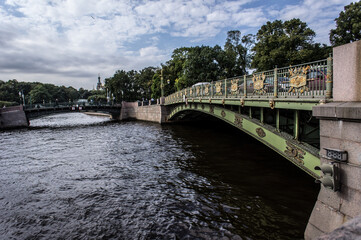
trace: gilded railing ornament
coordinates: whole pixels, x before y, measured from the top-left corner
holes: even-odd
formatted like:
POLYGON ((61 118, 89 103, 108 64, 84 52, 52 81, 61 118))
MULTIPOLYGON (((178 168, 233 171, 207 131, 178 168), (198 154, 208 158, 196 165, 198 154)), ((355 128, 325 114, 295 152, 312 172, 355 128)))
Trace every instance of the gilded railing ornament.
POLYGON ((221 82, 217 82, 215 83, 216 95, 222 95, 221 90, 222 90, 221 85, 222 87, 222 83, 221 82))
POLYGON ((320 105, 326 104, 326 100, 325 99, 321 99, 319 102, 320 105))
POLYGON ((266 78, 265 74, 263 72, 262 75, 256 75, 254 74, 252 79, 253 83, 253 87, 254 89, 253 93, 262 94, 266 94, 266 92, 264 88, 264 81, 266 78))
POLYGON ((288 141, 286 141, 287 147, 286 145, 286 150, 284 152, 290 157, 294 160, 298 162, 300 164, 304 165, 304 161, 303 160, 306 153, 301 149, 295 146, 288 141))
POLYGON ((209 87, 207 84, 204 89, 204 95, 209 95, 209 87))
POLYGON ((199 102, 202 103, 202 99, 203 98, 199 97, 199 102))
POLYGON ((244 98, 241 98, 240 101, 241 106, 244 107, 245 102, 244 98))
POLYGON ((257 128, 256 131, 257 135, 262 138, 266 136, 266 134, 262 128, 257 128))
POLYGON ((212 103, 212 99, 210 97, 209 99, 209 103, 212 103))
POLYGON ((238 83, 239 79, 233 79, 235 80, 231 80, 231 93, 234 95, 236 95, 238 91, 238 83))
POLYGON ((269 102, 270 108, 273 109, 275 108, 275 103, 274 99, 270 99, 269 102))
POLYGON ((235 118, 234 123, 238 128, 242 128, 243 124, 242 126, 243 122, 243 118, 239 115, 235 114, 235 118))
POLYGON ((296 91, 302 93, 309 90, 307 86, 307 72, 310 68, 310 66, 306 66, 308 67, 301 67, 292 69, 289 69, 290 77, 290 88, 288 92, 288 93, 292 91, 294 94, 296 91))
POLYGON ((196 95, 199 96, 200 94, 200 87, 198 85, 196 88, 196 95))
POLYGON ((193 89, 190 89, 190 95, 191 97, 193 93, 193 89))

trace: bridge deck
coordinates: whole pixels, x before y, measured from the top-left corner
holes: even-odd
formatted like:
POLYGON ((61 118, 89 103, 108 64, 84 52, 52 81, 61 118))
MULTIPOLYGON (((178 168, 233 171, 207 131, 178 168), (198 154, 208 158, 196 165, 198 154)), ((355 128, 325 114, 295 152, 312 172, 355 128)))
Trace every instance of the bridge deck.
POLYGON ((316 105, 320 102, 324 102, 331 101, 332 83, 332 57, 328 59, 279 69, 276 68, 272 70, 239 77, 230 78, 213 82, 209 82, 199 83, 170 95, 165 98, 165 104, 168 105, 187 101, 196 102, 208 101, 210 103, 216 103, 249 106, 295 109, 312 110, 312 106, 316 105))

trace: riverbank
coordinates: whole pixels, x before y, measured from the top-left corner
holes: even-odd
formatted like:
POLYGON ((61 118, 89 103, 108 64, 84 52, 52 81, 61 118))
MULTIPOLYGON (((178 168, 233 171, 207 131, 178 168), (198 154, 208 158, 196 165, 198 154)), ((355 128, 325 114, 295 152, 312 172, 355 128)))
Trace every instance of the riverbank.
POLYGON ((84 114, 94 116, 106 117, 110 118, 112 117, 111 114, 109 114, 98 112, 81 112, 84 114))

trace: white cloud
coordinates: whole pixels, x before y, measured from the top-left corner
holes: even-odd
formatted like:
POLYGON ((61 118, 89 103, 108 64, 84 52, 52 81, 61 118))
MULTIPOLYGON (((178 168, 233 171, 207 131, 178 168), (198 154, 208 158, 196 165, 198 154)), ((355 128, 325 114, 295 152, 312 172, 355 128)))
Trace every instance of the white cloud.
POLYGON ((36 78, 44 77, 44 81, 62 82, 66 85, 82 86, 88 88, 92 87, 94 79, 89 76, 96 76, 100 71, 103 76, 112 76, 117 69, 129 70, 134 69, 140 69, 151 65, 156 66, 168 60, 173 47, 181 47, 170 43, 165 50, 162 43, 175 39, 180 42, 179 38, 183 38, 182 45, 190 44, 191 41, 197 41, 206 40, 211 43, 218 34, 228 29, 234 29, 239 28, 243 32, 255 31, 268 20, 279 18, 286 20, 294 17, 298 17, 307 22, 319 35, 318 39, 328 38, 328 32, 343 6, 352 1, 344 0, 305 0, 297 4, 290 4, 286 6, 270 6, 265 0, 263 6, 259 6, 260 1, 250 0, 219 1, 213 0, 161 0, 147 1, 113 0, 6 0, 0 4, 0 79, 5 80, 15 78, 25 81, 32 81, 36 78), (83 85, 89 77, 89 82, 83 85))
POLYGON ((278 15, 277 16, 273 10, 271 14, 283 20, 288 20, 294 18, 298 18, 307 23, 309 27, 315 31, 317 35, 314 41, 329 44, 329 35, 330 29, 335 27, 334 20, 339 14, 343 9, 344 6, 350 4, 353 0, 306 0, 298 4, 291 5, 287 5, 282 9, 278 11, 278 15))

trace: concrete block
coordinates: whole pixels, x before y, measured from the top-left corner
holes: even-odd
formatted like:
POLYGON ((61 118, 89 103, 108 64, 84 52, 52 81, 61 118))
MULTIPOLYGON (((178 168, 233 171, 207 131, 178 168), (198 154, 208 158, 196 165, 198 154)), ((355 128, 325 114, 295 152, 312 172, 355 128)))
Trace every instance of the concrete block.
POLYGON ((320 136, 330 137, 335 138, 341 138, 343 129, 342 128, 343 125, 339 121, 327 120, 320 119, 320 136))
POLYGON ((315 117, 334 118, 336 118, 337 117, 336 112, 336 107, 342 106, 343 102, 332 102, 326 104, 314 106, 312 109, 312 115, 315 117))
POLYGON ((361 117, 361 102, 332 102, 327 104, 319 105, 315 106, 312 108, 313 116, 320 118, 325 118, 337 120, 341 119, 348 120, 356 120, 360 121, 361 117))
POLYGON ((341 205, 341 192, 335 192, 329 189, 326 189, 321 183, 321 189, 318 196, 318 201, 322 202, 324 204, 329 206, 333 208, 337 211, 340 211, 341 205))
POLYGON ((361 41, 357 41, 352 43, 343 45, 333 48, 333 97, 334 101, 361 101, 361 41))
POLYGON ((343 129, 342 132, 341 138, 356 142, 361 143, 361 119, 360 117, 360 122, 354 122, 344 121, 340 121, 339 126, 343 129))
MULTIPOLYGON (((351 188, 353 189, 361 192, 361 168, 359 167, 354 166, 345 164, 340 164, 341 176, 340 180, 342 184, 349 188, 351 188)), ((361 208, 361 201, 359 205, 361 208)))
POLYGON ((337 211, 333 208, 327 205, 326 205, 319 201, 317 201, 312 212, 311 216, 309 220, 309 223, 313 225, 322 232, 327 233, 332 231, 340 226, 344 223, 344 217, 345 215, 337 211))
POLYGON ((349 188, 346 186, 342 186, 342 194, 340 195, 341 199, 341 206, 340 211, 344 214, 350 217, 355 217, 359 215, 361 215, 361 191, 356 190, 351 188, 349 188))
POLYGON ((1 108, 0 111, 0 129, 17 128, 23 127, 27 127, 28 126, 28 122, 24 111, 22 106, 14 106, 16 107, 1 108))
POLYGON ((336 107, 336 115, 338 118, 345 119, 361 119, 361 102, 345 102, 338 107, 336 107))
POLYGON ((316 227, 312 224, 308 223, 306 227, 305 233, 304 235, 304 239, 306 240, 310 240, 315 239, 320 236, 324 234, 324 232, 323 232, 316 227))

